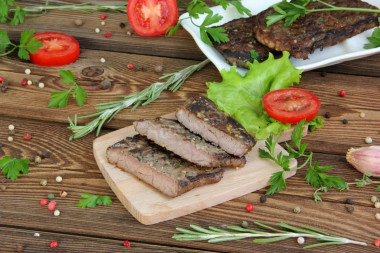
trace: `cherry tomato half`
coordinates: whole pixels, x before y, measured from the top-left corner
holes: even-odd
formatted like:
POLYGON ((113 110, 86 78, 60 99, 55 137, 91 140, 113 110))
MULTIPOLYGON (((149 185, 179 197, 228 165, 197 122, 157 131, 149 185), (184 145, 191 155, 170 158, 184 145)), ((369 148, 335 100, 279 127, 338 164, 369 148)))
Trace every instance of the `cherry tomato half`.
POLYGON ((178 19, 178 11, 177 4, 176 0, 129 0, 127 6, 127 13, 129 21, 132 27, 137 34, 144 36, 154 36, 164 34, 168 28, 175 25, 178 19))
POLYGON ((41 33, 37 33, 32 36, 39 39, 43 43, 43 47, 37 50, 36 54, 30 54, 30 60, 35 64, 43 66, 60 66, 72 63, 78 59, 80 51, 79 44, 77 40, 71 36, 63 33, 55 32, 43 32, 41 33))
POLYGON ((272 91, 266 94, 263 98, 263 102, 265 109, 270 116, 275 119, 282 122, 295 124, 299 122, 304 119, 308 121, 312 120, 317 114, 321 104, 319 100, 315 95, 308 91, 303 89, 295 88, 289 88, 285 89, 280 89, 272 91))

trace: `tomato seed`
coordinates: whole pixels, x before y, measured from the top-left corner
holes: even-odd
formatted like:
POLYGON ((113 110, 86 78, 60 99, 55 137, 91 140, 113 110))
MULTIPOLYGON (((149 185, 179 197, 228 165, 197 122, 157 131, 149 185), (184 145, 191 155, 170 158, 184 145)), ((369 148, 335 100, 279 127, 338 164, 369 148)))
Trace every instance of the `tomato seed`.
POLYGON ((254 208, 252 204, 247 204, 245 208, 245 209, 249 212, 254 210, 254 208))
POLYGON ((107 38, 111 37, 111 33, 110 32, 106 32, 108 33, 105 33, 105 37, 107 38))

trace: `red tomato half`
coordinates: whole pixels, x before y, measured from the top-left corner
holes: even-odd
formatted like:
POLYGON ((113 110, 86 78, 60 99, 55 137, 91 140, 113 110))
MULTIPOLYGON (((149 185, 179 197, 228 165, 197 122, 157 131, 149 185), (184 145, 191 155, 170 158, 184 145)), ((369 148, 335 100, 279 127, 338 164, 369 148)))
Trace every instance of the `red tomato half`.
POLYGON ((297 88, 289 88, 285 89, 280 89, 272 91, 266 94, 263 98, 263 102, 265 109, 270 116, 276 120, 287 123, 291 123, 294 124, 299 122, 304 119, 308 121, 312 120, 317 114, 321 104, 318 98, 313 94, 309 91, 297 88))
POLYGON ((128 0, 127 9, 127 13, 129 21, 132 27, 139 35, 146 36, 154 36, 164 34, 168 28, 175 25, 178 19, 178 11, 177 4, 176 0, 128 0))
POLYGON ((76 61, 79 56, 80 50, 78 41, 73 37, 63 33, 55 32, 44 32, 42 33, 37 33, 33 36, 39 39, 43 43, 43 47, 38 50, 35 54, 30 54, 30 60, 35 64, 43 66, 60 66, 72 63, 76 61))

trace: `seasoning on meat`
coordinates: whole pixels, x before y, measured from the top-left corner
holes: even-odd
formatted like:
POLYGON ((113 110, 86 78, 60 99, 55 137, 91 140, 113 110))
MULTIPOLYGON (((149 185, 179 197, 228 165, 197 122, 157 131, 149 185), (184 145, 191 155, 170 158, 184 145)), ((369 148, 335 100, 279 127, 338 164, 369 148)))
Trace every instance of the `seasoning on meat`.
MULTIPOLYGON (((292 57, 298 58, 307 59, 309 54, 313 53, 317 49, 334 45, 374 27, 378 26, 378 22, 379 14, 373 13, 346 11, 330 11, 310 13, 297 19, 289 27, 284 27, 284 19, 268 27, 266 24, 266 17, 274 13, 274 9, 270 8, 258 14, 253 22, 253 29, 257 40, 261 43, 276 51, 288 51, 292 57)), ((326 0, 327 3, 337 6, 359 8, 369 8, 376 9, 378 8, 365 2, 358 0, 326 0)), ((306 6, 309 9, 325 8, 326 6, 317 2, 312 2, 306 6)))
POLYGON ((230 154, 241 157, 251 150, 255 143, 254 138, 245 130, 243 126, 231 117, 218 109, 214 102, 203 96, 201 96, 189 102, 177 110, 176 115, 178 121, 191 131, 201 136, 206 140, 211 142, 220 147, 225 151, 230 154))
POLYGON ((245 157, 238 157, 230 155, 220 148, 211 144, 199 136, 191 132, 177 121, 163 118, 159 118, 152 120, 139 120, 134 122, 134 126, 137 132, 145 136, 159 145, 173 152, 188 161, 204 167, 242 167, 245 165, 246 161, 245 157))
POLYGON ((108 161, 120 168, 134 175, 146 183, 151 185, 166 195, 172 197, 178 196, 194 188, 205 185, 219 182, 223 176, 224 170, 220 168, 200 168, 182 159, 171 152, 164 149, 141 135, 135 135, 116 143, 108 148, 106 152, 108 161))

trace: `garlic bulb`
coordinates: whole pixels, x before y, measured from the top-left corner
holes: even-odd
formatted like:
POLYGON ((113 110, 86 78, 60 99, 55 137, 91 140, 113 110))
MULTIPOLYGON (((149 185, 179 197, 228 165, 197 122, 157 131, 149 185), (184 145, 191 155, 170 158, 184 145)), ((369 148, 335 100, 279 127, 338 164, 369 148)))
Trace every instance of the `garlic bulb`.
POLYGON ((380 177, 380 146, 368 146, 370 147, 354 148, 350 148, 347 153, 346 156, 346 160, 354 167, 358 170, 363 173, 369 173, 373 174, 374 177, 380 177))

